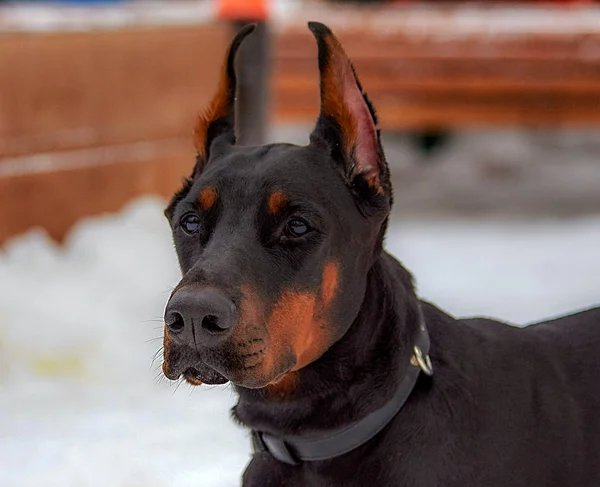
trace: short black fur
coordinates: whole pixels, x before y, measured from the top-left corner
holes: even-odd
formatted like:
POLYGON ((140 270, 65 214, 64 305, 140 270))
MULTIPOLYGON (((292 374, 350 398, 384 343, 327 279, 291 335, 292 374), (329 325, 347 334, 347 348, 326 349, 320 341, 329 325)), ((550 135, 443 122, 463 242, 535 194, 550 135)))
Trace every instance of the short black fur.
MULTIPOLYGON (((389 170, 379 141, 380 188, 371 185, 359 174, 350 179, 347 164, 355 155, 340 150, 338 121, 320 116, 315 133, 331 135, 313 138, 306 148, 282 143, 259 147, 240 147, 224 144, 211 154, 202 172, 187 180, 167 209, 183 276, 166 310, 184 289, 192 299, 209 289, 218 291, 234 311, 235 323, 219 342, 194 330, 201 341, 192 343, 165 330, 165 373, 172 378, 182 375, 192 384, 232 382, 239 398, 232 415, 241 425, 277 436, 320 434, 351 424, 384 405, 393 395, 408 366, 421 315, 429 328, 434 377, 421 376, 403 409, 381 433, 361 447, 336 459, 289 466, 262 452, 254 455, 243 476, 244 487, 412 487, 588 487, 600 485, 600 359, 600 307, 521 329, 489 318, 457 319, 417 297, 411 275, 382 246, 392 200, 389 170), (302 307, 314 306, 307 330, 312 339, 325 328, 318 355, 298 368, 300 354, 289 352, 306 345, 292 334, 306 318, 302 307), (281 232, 289 218, 304 218, 313 231, 295 241, 281 232), (179 221, 186 212, 196 213, 206 226, 204 236, 183 233, 179 221), (199 194, 210 187, 217 197, 207 210, 200 207, 199 194), (265 357, 258 365, 245 363, 256 356, 265 357)), ((324 25, 312 23, 311 28, 318 36, 333 35, 324 25)), ((318 62, 331 62, 324 53, 318 62)), ((375 121, 375 112, 364 96, 375 121)))

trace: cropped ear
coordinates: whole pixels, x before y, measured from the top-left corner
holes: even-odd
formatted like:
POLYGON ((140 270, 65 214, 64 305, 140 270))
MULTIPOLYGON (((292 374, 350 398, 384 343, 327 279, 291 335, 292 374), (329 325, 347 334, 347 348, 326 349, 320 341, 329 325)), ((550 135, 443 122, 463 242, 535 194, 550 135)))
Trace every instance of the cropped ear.
POLYGON ((197 151, 197 159, 193 177, 199 176, 208 161, 211 146, 217 139, 221 142, 231 145, 235 144, 236 139, 235 132, 235 115, 236 75, 234 65, 236 54, 244 38, 255 30, 256 24, 250 24, 241 29, 234 38, 228 50, 222 70, 217 92, 208 107, 199 113, 194 128, 194 144, 197 151))
POLYGON ((376 195, 387 195, 391 197, 391 190, 388 168, 380 141, 376 114, 357 77, 353 66, 338 40, 327 26, 317 22, 309 22, 308 26, 317 40, 320 77, 320 93, 321 97, 320 114, 315 127, 310 137, 311 145, 327 146, 336 162, 340 164, 347 181, 354 189, 365 190, 376 195))

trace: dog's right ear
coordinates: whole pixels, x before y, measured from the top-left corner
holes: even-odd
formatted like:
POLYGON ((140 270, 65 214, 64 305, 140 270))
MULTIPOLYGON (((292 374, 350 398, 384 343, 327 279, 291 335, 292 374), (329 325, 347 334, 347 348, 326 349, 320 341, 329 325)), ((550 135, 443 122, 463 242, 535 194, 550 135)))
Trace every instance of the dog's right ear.
POLYGON ((391 202, 391 186, 389 180, 389 171, 381 145, 375 112, 361 86, 351 62, 338 40, 328 27, 318 22, 309 22, 308 26, 317 40, 320 78, 321 109, 317 123, 311 135, 311 144, 330 150, 331 156, 341 170, 348 184, 362 194, 371 195, 381 206, 390 208, 391 202))
POLYGON ((231 145, 235 144, 236 139, 235 132, 235 117, 236 75, 234 65, 236 54, 243 40, 255 30, 256 24, 250 24, 241 29, 234 38, 228 50, 222 70, 217 93, 207 108, 199 113, 194 128, 194 144, 197 151, 197 159, 193 174, 193 178, 197 177, 203 170, 209 158, 211 146, 216 140, 231 145))

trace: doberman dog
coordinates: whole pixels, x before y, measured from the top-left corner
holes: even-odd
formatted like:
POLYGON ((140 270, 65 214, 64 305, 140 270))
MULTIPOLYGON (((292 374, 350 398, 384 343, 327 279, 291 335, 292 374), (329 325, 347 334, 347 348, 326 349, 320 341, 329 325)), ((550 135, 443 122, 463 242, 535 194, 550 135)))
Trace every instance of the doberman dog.
POLYGON ((232 383, 240 399, 232 411, 235 419, 252 430, 255 453, 242 478, 245 487, 296 486, 405 486, 436 487, 599 486, 600 474, 600 308, 521 328, 488 319, 456 319, 416 296, 411 275, 382 246, 392 203, 390 176, 380 140, 376 116, 339 41, 325 25, 313 22, 308 24, 317 41, 321 99, 320 113, 307 147, 281 143, 254 147, 235 145, 234 108, 236 81, 234 61, 239 45, 254 27, 242 28, 229 48, 217 93, 209 107, 197 117, 194 134, 197 156, 192 174, 164 211, 171 225, 183 278, 174 290, 165 311, 163 372, 170 380, 182 377, 192 385, 232 383))

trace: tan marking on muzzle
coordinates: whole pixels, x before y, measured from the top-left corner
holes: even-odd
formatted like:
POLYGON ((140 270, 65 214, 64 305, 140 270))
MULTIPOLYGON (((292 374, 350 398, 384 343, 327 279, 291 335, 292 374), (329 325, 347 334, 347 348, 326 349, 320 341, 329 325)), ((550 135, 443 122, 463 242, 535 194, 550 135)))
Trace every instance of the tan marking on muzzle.
POLYGON ((199 380, 196 378, 192 376, 186 376, 185 379, 188 383, 194 386, 200 386, 204 384, 199 380))
POLYGON ((325 267, 323 272, 321 288, 321 295, 323 307, 327 308, 335 296, 338 284, 338 265, 333 262, 329 262, 325 267))
POLYGON ((299 384, 299 374, 296 372, 289 372, 282 377, 268 384, 264 389, 266 398, 270 400, 281 401, 292 398, 297 389, 299 384))
POLYGON ((320 325, 315 320, 315 313, 316 295, 307 293, 285 292, 277 303, 269 319, 268 328, 271 342, 275 344, 290 344, 296 356, 296 365, 293 370, 297 370, 303 367, 318 357, 320 341, 319 331, 320 325))
POLYGON ((332 335, 327 314, 338 290, 339 266, 334 262, 329 262, 324 267, 320 285, 315 292, 284 291, 265 321, 264 304, 249 285, 242 285, 242 297, 240 309, 240 333, 244 333, 244 328, 266 322, 268 338, 260 373, 273 377, 279 369, 281 362, 293 354, 296 362, 292 370, 265 387, 265 394, 268 399, 283 400, 292 396, 302 377, 296 372, 319 358, 331 345, 332 335))
POLYGON ((338 287, 338 265, 331 261, 325 267, 323 272, 320 293, 285 292, 277 303, 268 321, 268 328, 271 339, 276 343, 291 344, 296 357, 296 364, 292 370, 297 371, 319 358, 327 349, 330 345, 331 336, 330 325, 325 317, 338 287))

